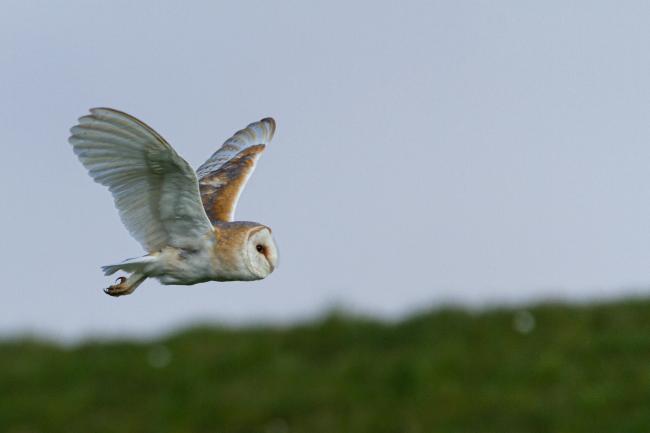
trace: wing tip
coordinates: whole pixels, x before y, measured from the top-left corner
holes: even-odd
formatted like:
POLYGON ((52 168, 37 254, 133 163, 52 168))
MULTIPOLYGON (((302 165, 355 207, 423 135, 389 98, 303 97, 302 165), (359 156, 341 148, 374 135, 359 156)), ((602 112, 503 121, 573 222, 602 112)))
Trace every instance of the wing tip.
POLYGON ((265 123, 269 125, 270 129, 270 132, 268 140, 270 141, 273 137, 275 133, 276 128, 276 124, 275 120, 271 117, 267 117, 260 120, 261 123, 265 123))
POLYGON ((239 131, 232 136, 234 137, 251 130, 253 131, 260 127, 262 128, 264 132, 262 138, 264 144, 268 144, 272 139, 275 133, 276 129, 276 124, 275 120, 271 117, 266 117, 258 121, 250 124, 245 128, 239 131))
POLYGON ((89 109, 89 112, 93 114, 97 113, 98 112, 107 111, 117 113, 123 113, 122 111, 114 109, 109 107, 100 106, 98 107, 93 107, 89 109))
POLYGON ((271 117, 266 117, 262 119, 261 118, 260 122, 267 123, 269 123, 274 131, 276 126, 276 121, 271 117))
POLYGON ((87 117, 96 118, 100 118, 102 117, 102 113, 110 112, 114 112, 118 111, 107 107, 93 107, 88 110, 91 114, 85 116, 87 117))

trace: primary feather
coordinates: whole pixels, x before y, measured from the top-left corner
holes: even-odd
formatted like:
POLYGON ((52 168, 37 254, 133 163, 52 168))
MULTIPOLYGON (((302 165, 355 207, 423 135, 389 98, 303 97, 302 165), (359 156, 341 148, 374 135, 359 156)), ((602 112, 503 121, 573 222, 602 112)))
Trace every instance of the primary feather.
POLYGON ((142 122, 127 114, 109 108, 93 108, 90 115, 81 117, 78 124, 71 129, 72 134, 69 140, 73 147, 74 151, 95 181, 108 187, 111 192, 123 223, 134 238, 149 252, 155 252, 166 246, 189 248, 197 246, 206 235, 212 232, 212 226, 204 210, 199 193, 198 180, 192 169, 159 134, 142 122))
POLYGON ((200 180, 191 168, 157 132, 139 120, 123 112, 106 108, 94 108, 90 114, 79 119, 79 124, 73 127, 70 139, 74 151, 95 181, 108 187, 124 224, 134 238, 140 242, 150 254, 102 267, 107 276, 121 270, 130 274, 104 290, 113 297, 131 294, 146 278, 157 278, 161 283, 189 285, 207 281, 250 281, 266 278, 277 266, 277 250, 270 228, 258 223, 232 221, 237 200, 263 149, 273 136, 275 122, 268 118, 251 124, 226 141, 198 170, 200 180))
POLYGON ((212 156, 197 169, 200 191, 205 210, 210 219, 214 223, 218 221, 233 221, 236 207, 239 197, 252 173, 259 157, 273 137, 276 126, 275 121, 271 118, 266 118, 250 124, 245 128, 237 132, 227 140, 223 144, 212 156))

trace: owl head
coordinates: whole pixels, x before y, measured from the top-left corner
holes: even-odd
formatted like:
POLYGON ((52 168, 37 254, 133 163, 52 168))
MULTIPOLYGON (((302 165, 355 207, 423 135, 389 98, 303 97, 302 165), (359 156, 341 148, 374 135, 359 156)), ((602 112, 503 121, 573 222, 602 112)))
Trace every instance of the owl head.
POLYGON ((220 269, 220 280, 258 280, 267 277, 276 268, 278 261, 278 251, 270 228, 261 224, 252 222, 218 222, 214 227, 216 240, 214 253, 220 269))

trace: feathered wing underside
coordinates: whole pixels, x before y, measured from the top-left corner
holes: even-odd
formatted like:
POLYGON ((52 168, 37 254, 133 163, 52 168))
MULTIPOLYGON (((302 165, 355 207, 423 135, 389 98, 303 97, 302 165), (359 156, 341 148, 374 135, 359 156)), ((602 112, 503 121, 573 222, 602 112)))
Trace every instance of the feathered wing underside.
POLYGON ((111 192, 123 223, 134 238, 150 253, 169 245, 182 248, 192 248, 199 243, 213 229, 201 203, 197 177, 192 169, 159 134, 139 120, 125 113, 106 108, 95 108, 90 110, 91 114, 80 118, 78 124, 72 128, 69 140, 73 147, 74 151, 95 181, 108 187, 111 192))
POLYGON ((212 222, 221 221, 233 221, 235 209, 240 195, 254 169, 258 159, 265 147, 271 140, 275 131, 275 120, 267 118, 251 124, 231 137, 203 164, 197 170, 200 192, 205 211, 212 222))

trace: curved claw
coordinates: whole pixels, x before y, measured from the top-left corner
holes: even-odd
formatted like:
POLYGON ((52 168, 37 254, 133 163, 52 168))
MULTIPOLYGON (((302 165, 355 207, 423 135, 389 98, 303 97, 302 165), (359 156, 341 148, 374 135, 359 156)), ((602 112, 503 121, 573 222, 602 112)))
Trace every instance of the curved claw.
POLYGON ((127 278, 122 276, 116 279, 114 284, 110 287, 103 289, 104 293, 114 297, 123 295, 129 293, 129 287, 126 286, 125 283, 127 280, 127 278))

